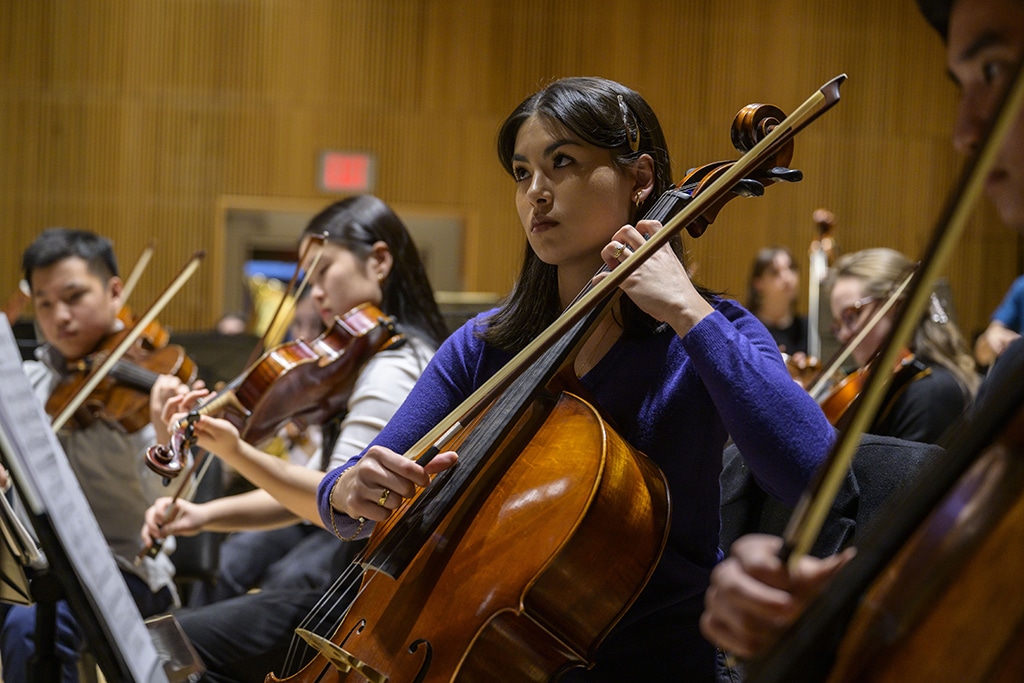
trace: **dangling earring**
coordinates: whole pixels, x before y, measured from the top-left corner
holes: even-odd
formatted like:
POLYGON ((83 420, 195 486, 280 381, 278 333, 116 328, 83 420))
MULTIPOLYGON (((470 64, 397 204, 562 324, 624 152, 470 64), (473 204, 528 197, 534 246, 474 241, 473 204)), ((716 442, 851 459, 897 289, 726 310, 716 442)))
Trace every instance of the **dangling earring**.
POLYGON ((640 205, 642 200, 642 194, 643 194, 642 190, 638 190, 634 198, 634 204, 635 204, 638 209, 640 205))

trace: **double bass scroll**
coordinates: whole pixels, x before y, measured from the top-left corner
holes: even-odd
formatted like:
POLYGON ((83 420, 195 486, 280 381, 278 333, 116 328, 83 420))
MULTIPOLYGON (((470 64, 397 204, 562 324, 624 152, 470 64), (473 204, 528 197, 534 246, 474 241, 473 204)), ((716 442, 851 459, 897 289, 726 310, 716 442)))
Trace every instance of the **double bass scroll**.
POLYGON ((821 310, 822 304, 820 298, 821 290, 835 255, 835 242, 832 232, 835 222, 835 215, 827 209, 819 208, 813 212, 812 219, 817 229, 816 239, 812 242, 809 249, 808 297, 808 354, 811 358, 818 359, 822 358, 821 319, 821 310))

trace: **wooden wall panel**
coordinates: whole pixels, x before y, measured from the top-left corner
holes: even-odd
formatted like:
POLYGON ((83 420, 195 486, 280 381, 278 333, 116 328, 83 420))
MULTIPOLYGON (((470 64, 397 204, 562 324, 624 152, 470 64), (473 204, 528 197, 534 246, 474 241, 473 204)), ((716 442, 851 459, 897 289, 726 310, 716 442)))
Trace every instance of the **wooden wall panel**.
MULTIPOLYGON (((217 290, 222 247, 214 235, 217 198, 228 195, 334 200, 316 189, 318 153, 328 148, 372 151, 378 158, 378 195, 395 204, 431 206, 469 216, 464 272, 467 289, 506 292, 524 245, 512 205, 512 187, 494 158, 494 137, 501 120, 520 100, 553 77, 602 74, 642 91, 661 116, 679 178, 689 166, 735 156, 727 137, 732 117, 743 104, 769 101, 789 111, 835 73, 849 73, 840 105, 798 138, 793 165, 806 173, 802 184, 771 188, 765 198, 733 201, 706 236, 690 245, 703 283, 742 296, 749 260, 763 244, 785 244, 801 255, 813 237, 811 211, 825 205, 838 214, 837 236, 844 251, 884 244, 919 256, 959 165, 948 141, 956 94, 945 79, 941 46, 907 0, 843 0, 827 3, 803 0, 656 3, 622 0, 616 3, 472 0, 0 0, 0 219, 3 225, 0 283, 9 292, 17 283, 20 252, 44 226, 83 226, 113 237, 126 268, 151 239, 159 254, 136 292, 140 303, 150 300, 195 249, 208 249, 207 264, 162 317, 179 330, 208 327, 222 313, 203 293, 217 290)), ((1020 266, 1018 238, 1001 227, 991 211, 983 209, 948 272, 960 317, 968 331, 979 328, 1020 266)))

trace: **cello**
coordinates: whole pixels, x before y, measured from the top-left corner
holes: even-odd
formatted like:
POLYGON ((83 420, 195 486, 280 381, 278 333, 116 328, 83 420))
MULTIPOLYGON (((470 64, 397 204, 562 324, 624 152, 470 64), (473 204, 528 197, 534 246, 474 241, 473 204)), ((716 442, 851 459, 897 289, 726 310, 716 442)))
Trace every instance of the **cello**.
MULTIPOLYGON (((567 309, 541 338, 532 343, 406 453, 424 464, 440 450, 455 447, 460 451, 459 465, 440 474, 376 528, 361 561, 363 576, 359 593, 329 645, 320 643, 335 670, 327 680, 547 680, 561 670, 591 662, 596 647, 633 600, 657 561, 666 532, 667 497, 662 473, 623 443, 599 418, 598 411, 568 390, 573 382, 560 371, 570 365, 578 346, 630 271, 672 237, 673 230, 695 223, 710 208, 774 151, 785 135, 802 127, 801 120, 836 100, 832 91, 780 123, 734 167, 728 168, 671 221, 623 261, 621 265, 567 309), (615 560, 605 572, 594 560, 608 557, 621 534, 629 534, 632 556, 615 560), (493 555, 498 549, 516 561, 495 569, 493 555), (445 592, 457 588, 460 596, 454 605, 445 592), (570 445, 586 440, 591 453, 570 445), (556 494, 559 519, 550 519, 556 494), (560 458, 544 457, 556 449, 560 458)), ((325 679, 324 662, 314 663, 305 680, 325 679)))
MULTIPOLYGON (((1019 382, 1024 369, 1019 355, 1010 358, 978 409, 947 443, 947 454, 915 483, 912 496, 889 502, 879 514, 888 520, 863 539, 856 557, 842 569, 766 657, 749 663, 750 681, 893 681, 914 678, 941 681, 1018 681, 1024 669, 1024 601, 1020 599, 1019 578, 1024 556, 1024 412, 1024 386, 1019 382)), ((1007 132, 1024 107, 1024 70, 1019 68, 982 145, 966 169, 935 230, 918 281, 884 352, 890 358, 926 305, 928 288, 967 222, 969 211, 1000 151, 1007 132)), ((817 533, 814 518, 822 500, 831 500, 833 474, 845 468, 839 445, 792 519, 784 541, 784 558, 800 555, 807 539, 817 533)), ((882 384, 872 376, 865 391, 879 392, 882 384)), ((871 416, 862 404, 855 421, 861 424, 871 416)))

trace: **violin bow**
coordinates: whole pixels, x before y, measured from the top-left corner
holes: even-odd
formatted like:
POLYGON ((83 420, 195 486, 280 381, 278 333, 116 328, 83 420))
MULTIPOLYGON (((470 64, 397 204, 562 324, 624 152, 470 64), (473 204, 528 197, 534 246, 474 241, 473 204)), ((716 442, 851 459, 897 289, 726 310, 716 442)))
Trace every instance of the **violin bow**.
POLYGON ((859 345, 897 302, 910 284, 916 272, 916 265, 888 296, 850 340, 840 348, 830 361, 824 366, 811 383, 807 391, 816 401, 820 400, 828 387, 830 380, 859 345))
POLYGON ((206 252, 200 251, 194 254, 186 265, 165 290, 141 317, 135 322, 126 336, 110 353, 107 357, 92 373, 75 396, 59 412, 52 425, 54 432, 59 431, 120 359, 141 335, 145 328, 156 318, 166 305, 196 271, 206 252))
MULTIPOLYGON (((285 323, 279 320, 290 292, 294 292, 293 297, 296 301, 306 286, 323 253, 323 247, 327 238, 327 232, 317 235, 310 235, 305 243, 287 287, 281 297, 261 338, 254 348, 245 366, 250 368, 266 349, 276 344, 277 340, 271 338, 284 329, 285 323), (309 268, 303 269, 301 264, 305 263, 315 244, 316 250, 309 268), (296 282, 300 272, 303 272, 302 280, 297 289, 296 282)), ((295 314, 293 306, 289 314, 295 314)))
POLYGON ((122 290, 122 309, 127 303, 128 299, 144 273, 154 253, 154 244, 151 240, 143 250, 134 265, 132 270, 127 279, 122 290))
MULTIPOLYGON (((193 465, 189 474, 180 483, 164 511, 165 523, 173 520, 177 514, 177 501, 183 499, 187 501, 192 501, 197 493, 200 484, 208 471, 213 459, 208 452, 202 454, 202 465, 197 467, 199 460, 198 447, 192 446, 189 451, 193 459, 193 465)), ((149 546, 141 549, 134 559, 134 564, 139 565, 145 557, 155 558, 161 554, 165 554, 167 546, 166 542, 168 537, 161 539, 154 539, 149 546)))
POLYGON ((912 281, 910 291, 900 311, 897 321, 878 355, 874 369, 870 371, 851 420, 846 430, 841 432, 831 452, 819 468, 810 486, 801 497, 785 529, 780 557, 792 568, 797 560, 808 552, 819 533, 851 463, 862 434, 869 428, 880 406, 891 374, 887 370, 895 365, 901 349, 911 338, 929 302, 933 286, 952 253, 954 246, 964 232, 978 198, 982 194, 986 177, 996 161, 1006 137, 1024 103, 1024 69, 1018 68, 1017 74, 979 151, 965 168, 959 182, 941 214, 929 245, 912 281))

